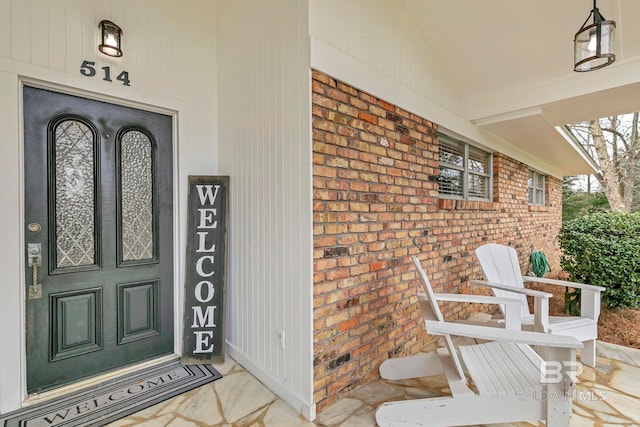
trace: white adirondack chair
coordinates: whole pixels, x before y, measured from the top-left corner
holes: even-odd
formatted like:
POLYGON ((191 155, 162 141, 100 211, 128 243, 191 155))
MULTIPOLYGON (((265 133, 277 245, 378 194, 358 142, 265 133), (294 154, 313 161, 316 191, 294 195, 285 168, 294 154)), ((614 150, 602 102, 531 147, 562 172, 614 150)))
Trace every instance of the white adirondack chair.
MULTIPOLYGON (((527 331, 445 322, 437 304, 439 300, 475 301, 478 296, 464 295, 434 294, 428 279, 417 258, 413 256, 425 293, 419 295, 419 303, 428 333, 442 335, 446 345, 435 352, 385 360, 380 367, 380 374, 384 379, 397 380, 434 375, 444 372, 453 396, 386 402, 379 406, 376 412, 376 421, 379 427, 416 426, 450 426, 540 420, 546 420, 547 426, 569 426, 575 377, 575 350, 583 345, 575 338, 527 331), (461 346, 456 350, 450 335, 464 336, 490 341, 480 344, 461 346), (555 381, 545 381, 547 361, 555 361, 554 367, 563 366, 555 381), (529 345, 548 347, 546 363, 529 345), (471 390, 461 363, 465 365, 477 392, 471 390)), ((519 312, 519 300, 489 297, 479 297, 481 303, 497 303, 515 307, 514 314, 519 312)), ((509 327, 519 328, 518 317, 509 327)), ((514 319, 508 318, 508 325, 514 319)))
POLYGON ((475 252, 486 277, 487 281, 472 280, 471 284, 488 286, 492 288, 494 295, 498 297, 517 298, 521 299, 523 329, 549 333, 573 336, 584 343, 584 348, 581 352, 581 363, 593 367, 596 362, 596 350, 597 324, 600 311, 600 293, 606 288, 578 283, 537 277, 522 276, 516 250, 511 247, 492 243, 478 247, 475 252), (528 289, 524 287, 524 282, 536 282, 582 289, 580 302, 581 316, 575 317, 549 316, 548 305, 551 294, 528 289), (534 313, 531 315, 526 298, 527 294, 534 297, 534 313))

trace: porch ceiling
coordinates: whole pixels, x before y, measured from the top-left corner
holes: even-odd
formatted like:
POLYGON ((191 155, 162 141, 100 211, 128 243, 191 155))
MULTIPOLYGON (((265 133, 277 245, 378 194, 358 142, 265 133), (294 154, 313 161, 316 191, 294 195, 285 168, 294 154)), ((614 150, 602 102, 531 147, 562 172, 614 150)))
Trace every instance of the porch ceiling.
POLYGON ((469 100, 468 118, 483 129, 528 152, 540 151, 547 162, 565 171, 566 175, 590 172, 590 166, 583 156, 571 147, 555 126, 583 120, 640 110, 640 27, 634 21, 640 14, 640 0, 599 0, 598 7, 603 16, 617 23, 615 38, 616 62, 611 66, 589 73, 573 72, 573 36, 586 19, 593 5, 592 0, 402 0, 431 45, 469 100))

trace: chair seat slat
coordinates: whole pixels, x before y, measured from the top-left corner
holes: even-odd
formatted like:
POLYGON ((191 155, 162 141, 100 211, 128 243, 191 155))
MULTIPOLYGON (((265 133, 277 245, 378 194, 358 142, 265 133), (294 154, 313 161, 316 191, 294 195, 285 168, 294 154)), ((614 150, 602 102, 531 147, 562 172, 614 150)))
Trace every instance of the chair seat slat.
POLYGON ((528 354, 529 347, 511 343, 490 342, 483 344, 464 346, 459 348, 463 360, 480 395, 497 396, 502 396, 529 392, 535 390, 541 390, 539 365, 537 366, 528 354))

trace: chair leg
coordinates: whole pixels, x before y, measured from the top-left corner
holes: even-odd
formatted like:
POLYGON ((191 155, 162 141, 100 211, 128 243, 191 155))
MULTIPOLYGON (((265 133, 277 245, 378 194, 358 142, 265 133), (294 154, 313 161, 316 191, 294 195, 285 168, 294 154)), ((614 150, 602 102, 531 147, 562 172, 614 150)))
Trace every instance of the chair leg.
POLYGON ((580 360, 582 364, 592 367, 595 367, 596 363, 596 339, 591 339, 593 340, 583 341, 584 346, 581 352, 581 358, 580 360))

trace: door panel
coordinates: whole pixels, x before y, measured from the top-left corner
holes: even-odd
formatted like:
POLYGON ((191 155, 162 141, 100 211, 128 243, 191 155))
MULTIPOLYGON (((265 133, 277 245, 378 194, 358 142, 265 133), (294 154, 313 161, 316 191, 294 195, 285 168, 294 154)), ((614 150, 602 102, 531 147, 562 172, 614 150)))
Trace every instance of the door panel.
POLYGON ((75 292, 50 295, 52 328, 51 339, 51 360, 55 361, 84 354, 102 349, 102 291, 99 287, 75 292))
POLYGON ((41 286, 41 297, 31 299, 37 292, 27 292, 27 388, 30 393, 53 388, 104 372, 173 352, 173 257, 172 118, 168 116, 29 87, 24 87, 25 168, 25 241, 32 252, 26 255, 26 282, 29 289, 35 291, 34 280, 41 286), (40 255, 34 255, 38 243, 42 249, 40 255))
POLYGON ((158 281, 143 283, 124 284, 118 285, 118 343, 122 344, 152 336, 160 333, 157 322, 158 315, 157 311, 158 307, 158 281))

